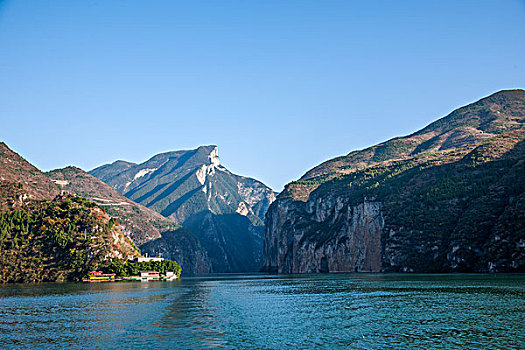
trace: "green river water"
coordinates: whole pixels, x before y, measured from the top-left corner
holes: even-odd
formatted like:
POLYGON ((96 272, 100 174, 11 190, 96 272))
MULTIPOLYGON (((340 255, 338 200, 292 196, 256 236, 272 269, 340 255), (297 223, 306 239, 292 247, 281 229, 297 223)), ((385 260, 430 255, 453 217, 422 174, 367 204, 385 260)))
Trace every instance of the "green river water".
POLYGON ((198 277, 186 277, 174 282, 76 284, 0 285, 0 349, 192 349, 209 348, 244 349, 525 349, 525 275, 480 275, 474 274, 434 275, 412 274, 343 274, 282 276, 258 274, 254 275, 214 275, 198 277))

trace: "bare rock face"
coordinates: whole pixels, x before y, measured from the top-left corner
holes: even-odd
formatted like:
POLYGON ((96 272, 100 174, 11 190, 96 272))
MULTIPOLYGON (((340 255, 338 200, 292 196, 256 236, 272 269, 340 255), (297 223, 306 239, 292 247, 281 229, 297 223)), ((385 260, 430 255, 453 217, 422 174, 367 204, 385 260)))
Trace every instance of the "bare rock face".
MULTIPOLYGON (((140 164, 119 161, 95 169, 90 172, 127 198, 155 211, 167 219, 189 230, 200 244, 189 244, 192 240, 188 237, 179 245, 171 234, 155 237, 151 244, 143 240, 141 248, 167 256, 174 256, 184 246, 191 250, 188 256, 208 258, 211 264, 207 272, 254 272, 260 269, 262 261, 262 249, 264 233, 264 216, 269 206, 275 199, 275 192, 261 182, 254 179, 234 174, 221 165, 217 146, 210 145, 191 150, 168 152, 156 155, 140 164)), ((197 273, 209 265, 199 266, 195 259, 192 265, 197 273)), ((183 265, 183 270, 187 272, 187 268, 183 265)))
POLYGON ((182 268, 182 272, 186 275, 191 274, 201 274, 211 272, 211 263, 206 251, 202 246, 197 238, 184 228, 180 228, 161 233, 161 238, 150 241, 141 246, 141 251, 152 256, 161 256, 167 259, 177 261, 182 268))
POLYGON ((267 227, 264 251, 264 270, 269 272, 288 273, 319 273, 356 271, 363 272, 376 272, 381 270, 381 233, 384 227, 384 220, 381 210, 381 203, 366 200, 356 205, 350 205, 341 198, 331 198, 327 200, 319 200, 311 204, 288 201, 281 201, 272 207, 267 217, 267 227), (330 224, 330 231, 325 230, 330 224))
POLYGON ((287 185, 267 211, 263 271, 285 273, 364 272, 525 272, 525 126, 525 90, 502 91, 455 111, 415 133, 405 137, 398 137, 375 146, 327 161, 307 172, 302 178, 287 185))

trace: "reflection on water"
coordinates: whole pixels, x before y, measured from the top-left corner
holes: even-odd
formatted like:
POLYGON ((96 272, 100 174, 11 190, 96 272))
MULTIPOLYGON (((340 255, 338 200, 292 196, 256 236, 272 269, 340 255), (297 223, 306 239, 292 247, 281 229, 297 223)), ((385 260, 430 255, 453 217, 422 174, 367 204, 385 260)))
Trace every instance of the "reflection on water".
POLYGON ((311 275, 289 276, 249 275, 224 275, 201 277, 187 277, 172 283, 47 284, 37 285, 9 285, 0 287, 0 348, 44 348, 48 349, 77 348, 100 349, 158 348, 162 349, 233 348, 243 349, 324 348, 378 349, 389 348, 475 349, 484 348, 514 349, 525 348, 523 328, 525 321, 525 275, 407 275, 385 274, 350 274, 346 275, 311 275))

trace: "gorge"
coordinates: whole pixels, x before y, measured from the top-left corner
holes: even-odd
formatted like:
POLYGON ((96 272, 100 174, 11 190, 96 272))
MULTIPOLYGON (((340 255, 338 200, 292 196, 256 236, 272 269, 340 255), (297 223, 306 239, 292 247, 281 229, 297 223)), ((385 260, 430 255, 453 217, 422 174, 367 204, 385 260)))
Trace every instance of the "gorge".
MULTIPOLYGON (((1 143, 0 192, 2 221, 0 242, 5 253, 2 258, 11 265, 18 258, 29 266, 41 264, 30 258, 30 239, 38 238, 40 246, 52 245, 63 240, 74 245, 81 232, 98 232, 108 250, 102 255, 122 258, 142 253, 179 261, 185 274, 248 272, 262 271, 277 273, 380 272, 524 272, 525 266, 525 90, 504 90, 454 111, 417 132, 329 160, 310 170, 298 180, 289 183, 279 195, 260 181, 232 173, 220 163, 217 146, 202 146, 195 149, 160 153, 139 164, 120 160, 95 168, 89 173, 72 166, 43 173, 1 143), (57 232, 45 231, 46 222, 64 223, 57 232), (51 234, 55 243, 46 241, 46 234, 51 234)), ((20 271, 11 274, 4 268, 4 280, 16 279, 20 271)), ((38 269, 33 280, 46 280, 45 273, 38 269)), ((63 260, 77 261, 64 251, 63 260)), ((68 264, 67 273, 74 274, 68 264)))

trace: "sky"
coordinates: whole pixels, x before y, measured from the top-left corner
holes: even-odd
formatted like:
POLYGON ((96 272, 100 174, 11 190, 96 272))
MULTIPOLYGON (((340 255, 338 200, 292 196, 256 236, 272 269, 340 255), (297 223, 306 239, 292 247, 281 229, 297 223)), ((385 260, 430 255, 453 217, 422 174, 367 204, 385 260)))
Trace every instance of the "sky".
POLYGON ((65 0, 0 0, 0 140, 44 171, 71 165, 88 170, 119 159, 141 163, 159 152, 195 148, 200 145, 218 145, 222 164, 235 173, 259 179, 277 191, 323 161, 396 137, 412 133, 457 108, 503 89, 525 88, 525 0, 406 1, 266 0, 211 1, 65 0))

